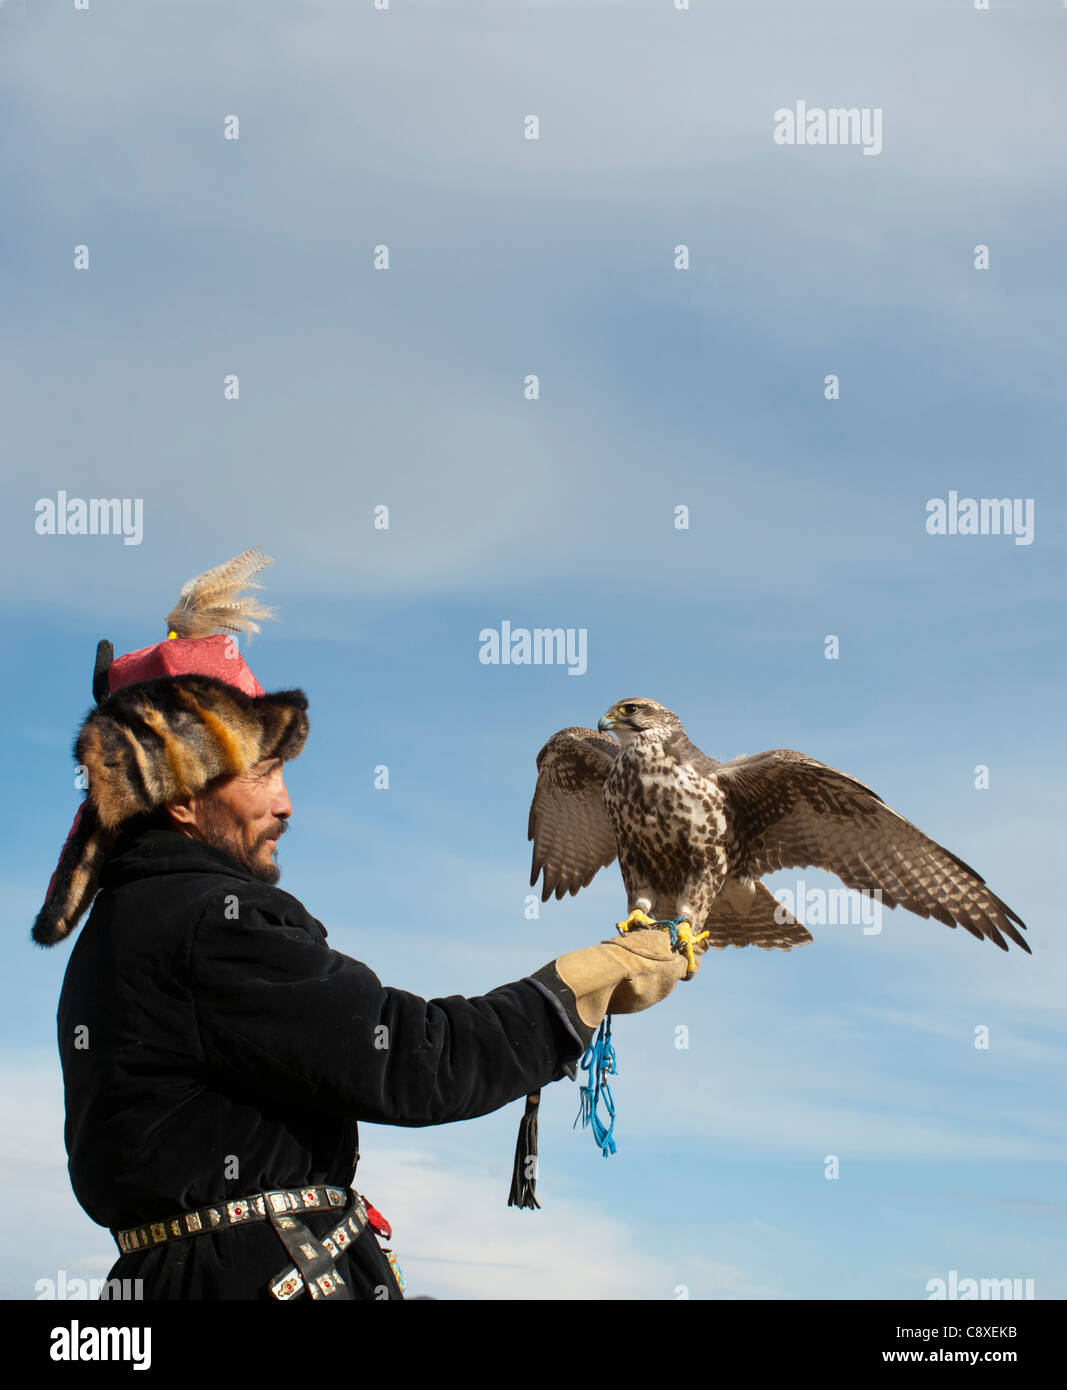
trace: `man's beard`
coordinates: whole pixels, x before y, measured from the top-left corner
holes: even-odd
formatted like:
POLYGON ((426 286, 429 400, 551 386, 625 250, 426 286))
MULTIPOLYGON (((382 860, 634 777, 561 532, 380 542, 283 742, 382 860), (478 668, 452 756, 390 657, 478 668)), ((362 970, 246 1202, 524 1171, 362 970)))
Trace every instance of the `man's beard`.
POLYGON ((280 881, 281 871, 278 865, 269 860, 265 863, 256 857, 267 839, 277 839, 288 829, 284 823, 267 833, 248 850, 241 841, 230 817, 208 801, 199 808, 199 827, 205 842, 230 855, 247 869, 253 876, 272 885, 280 881))

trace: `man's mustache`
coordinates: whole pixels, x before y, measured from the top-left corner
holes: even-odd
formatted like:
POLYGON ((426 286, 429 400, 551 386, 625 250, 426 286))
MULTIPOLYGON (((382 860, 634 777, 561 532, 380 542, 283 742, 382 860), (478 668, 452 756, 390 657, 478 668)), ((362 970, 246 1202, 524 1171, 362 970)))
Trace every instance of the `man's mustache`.
POLYGON ((272 830, 261 836, 258 845, 261 845, 272 839, 277 840, 288 830, 288 826, 286 822, 281 822, 276 829, 272 830))

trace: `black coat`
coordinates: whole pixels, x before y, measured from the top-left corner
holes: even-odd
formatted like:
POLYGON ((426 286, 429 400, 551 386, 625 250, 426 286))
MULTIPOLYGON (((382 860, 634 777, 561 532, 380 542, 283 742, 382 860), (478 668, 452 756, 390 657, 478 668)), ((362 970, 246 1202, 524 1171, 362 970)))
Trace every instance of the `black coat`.
MULTIPOLYGON (((123 836, 105 867, 98 897, 69 960, 57 1016, 66 1098, 65 1136, 73 1192, 92 1220, 115 1231, 264 1190, 322 1184, 352 1186, 358 1145, 357 1120, 410 1127, 439 1124, 486 1114, 572 1071, 592 1033, 577 1016, 573 998, 551 967, 478 998, 447 997, 430 1001, 383 985, 367 966, 328 947, 324 927, 291 895, 256 878, 228 854, 171 830, 144 830, 123 836)), ((271 1225, 263 1221, 120 1256, 109 1277, 142 1279, 145 1299, 255 1299, 290 1261, 271 1225)), ((368 1228, 337 1265, 358 1297, 400 1296, 374 1235, 368 1228)), ((320 1237, 336 1222, 336 1213, 306 1213, 307 1228, 320 1237)))

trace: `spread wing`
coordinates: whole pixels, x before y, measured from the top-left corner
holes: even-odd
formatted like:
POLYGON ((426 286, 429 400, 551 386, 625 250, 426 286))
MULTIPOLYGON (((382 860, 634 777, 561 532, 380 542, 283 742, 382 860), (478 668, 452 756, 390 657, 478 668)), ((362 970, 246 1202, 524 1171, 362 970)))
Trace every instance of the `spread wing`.
POLYGON ((614 829, 604 804, 603 787, 620 748, 612 736, 585 728, 571 727, 554 734, 537 755, 538 779, 530 811, 528 837, 533 843, 531 886, 544 871, 542 901, 547 901, 553 890, 558 900, 567 892, 573 895, 590 882, 598 869, 611 863, 618 853, 614 829))
POLYGON ((978 938, 986 937, 1007 951, 1002 932, 1029 954, 1030 949, 1016 927, 1026 929, 1020 918, 987 888, 985 882, 973 869, 887 806, 876 793, 855 779, 793 750, 773 750, 719 765, 714 778, 728 798, 728 821, 736 838, 730 854, 732 872, 754 878, 780 868, 815 867, 835 873, 847 887, 859 891, 880 890, 882 902, 889 907, 901 906, 922 917, 931 917, 953 927, 958 924, 978 938))

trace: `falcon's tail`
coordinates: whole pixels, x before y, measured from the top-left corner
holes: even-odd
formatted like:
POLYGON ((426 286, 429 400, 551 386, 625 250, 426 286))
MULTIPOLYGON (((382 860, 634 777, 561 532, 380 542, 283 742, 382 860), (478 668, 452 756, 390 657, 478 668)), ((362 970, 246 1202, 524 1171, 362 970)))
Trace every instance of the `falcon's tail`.
POLYGON ((717 949, 755 945, 767 950, 774 949, 788 950, 813 940, 811 935, 772 894, 761 881, 755 883, 753 893, 748 886, 729 881, 715 901, 702 929, 709 932, 708 946, 717 949))

